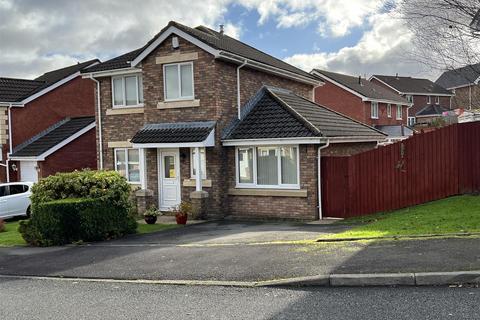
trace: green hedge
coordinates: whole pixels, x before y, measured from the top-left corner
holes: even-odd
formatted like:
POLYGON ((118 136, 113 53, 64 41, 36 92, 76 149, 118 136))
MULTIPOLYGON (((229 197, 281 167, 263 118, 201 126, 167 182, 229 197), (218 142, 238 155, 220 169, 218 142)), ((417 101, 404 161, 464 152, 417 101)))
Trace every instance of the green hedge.
POLYGON ((134 233, 136 228, 136 223, 133 217, 129 214, 128 209, 124 206, 114 205, 110 202, 102 199, 63 199, 36 204, 35 211, 30 220, 20 222, 19 230, 26 242, 32 245, 39 246, 61 245, 78 241, 96 241, 116 238, 130 233, 134 233))
POLYGON ((32 187, 32 194, 31 198, 32 204, 32 215, 36 213, 37 206, 43 203, 61 199, 78 198, 100 199, 115 206, 131 208, 131 203, 129 198, 131 193, 131 187, 123 176, 114 171, 99 171, 86 170, 82 171, 76 171, 68 173, 58 173, 49 177, 42 179, 32 187))

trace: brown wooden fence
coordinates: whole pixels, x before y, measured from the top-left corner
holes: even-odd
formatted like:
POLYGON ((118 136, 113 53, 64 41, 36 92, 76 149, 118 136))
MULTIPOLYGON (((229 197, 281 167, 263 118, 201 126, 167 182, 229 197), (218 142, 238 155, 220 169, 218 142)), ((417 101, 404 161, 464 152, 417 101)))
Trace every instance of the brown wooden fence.
POLYGON ((322 208, 324 217, 337 217, 344 218, 369 214, 377 212, 393 210, 455 195, 480 191, 480 122, 456 124, 430 132, 416 135, 406 140, 349 157, 322 157, 322 208))

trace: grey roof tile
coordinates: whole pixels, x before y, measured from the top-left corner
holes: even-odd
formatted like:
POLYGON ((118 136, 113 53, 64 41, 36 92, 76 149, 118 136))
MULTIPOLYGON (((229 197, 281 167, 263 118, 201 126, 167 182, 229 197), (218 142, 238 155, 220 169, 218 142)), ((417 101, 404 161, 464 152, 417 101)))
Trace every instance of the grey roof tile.
POLYGON ((445 112, 449 111, 451 110, 447 108, 439 105, 433 104, 431 104, 426 106, 415 114, 417 115, 415 116, 423 116, 438 115, 442 115, 444 111, 445 112))
POLYGON ((162 123, 146 124, 142 129, 137 132, 131 140, 132 143, 142 144, 149 143, 173 143, 196 142, 204 141, 215 127, 215 121, 207 121, 203 122, 190 122, 168 123, 162 123))
POLYGON ((330 79, 356 92, 365 97, 372 99, 384 100, 388 100, 397 103, 408 104, 407 100, 399 95, 385 88, 380 85, 361 78, 343 74, 337 73, 316 69, 312 70, 317 72, 330 79))
POLYGON ((388 135, 388 137, 392 138, 406 136, 410 136, 414 134, 414 131, 410 128, 406 126, 403 126, 403 129, 401 125, 379 125, 375 127, 375 128, 383 132, 388 135), (403 135, 402 133, 403 130, 403 135))
POLYGON ((95 122, 95 117, 79 117, 77 118, 67 118, 52 126, 15 148, 12 157, 34 157, 39 156, 42 154, 91 124, 95 122))
POLYGON ((452 70, 446 71, 435 81, 435 83, 445 88, 452 88, 459 87, 467 85, 472 84, 480 77, 480 63, 474 64, 452 70))
POLYGON ((446 94, 451 95, 452 93, 443 87, 427 79, 407 77, 396 76, 378 75, 373 75, 373 76, 402 93, 408 93, 431 94, 446 94))

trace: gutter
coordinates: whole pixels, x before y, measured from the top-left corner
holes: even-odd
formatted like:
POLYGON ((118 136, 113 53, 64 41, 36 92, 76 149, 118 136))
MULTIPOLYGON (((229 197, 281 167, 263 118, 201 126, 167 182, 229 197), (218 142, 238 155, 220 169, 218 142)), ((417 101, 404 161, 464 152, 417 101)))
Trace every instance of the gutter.
POLYGON ((330 141, 328 138, 325 145, 319 147, 318 150, 318 206, 319 216, 319 220, 323 220, 322 201, 322 193, 321 182, 322 184, 321 177, 321 150, 326 148, 330 146, 330 141))
POLYGON ((89 78, 95 82, 97 86, 97 103, 98 123, 98 129, 99 149, 99 169, 103 171, 103 145, 102 128, 102 124, 101 107, 100 102, 101 104, 100 87, 100 82, 93 77, 93 73, 92 75, 91 73, 89 78))
POLYGON ((238 117, 239 121, 241 118, 241 102, 240 83, 240 69, 245 66, 248 62, 248 61, 246 58, 245 61, 239 66, 238 66, 236 70, 237 74, 237 101, 238 117))

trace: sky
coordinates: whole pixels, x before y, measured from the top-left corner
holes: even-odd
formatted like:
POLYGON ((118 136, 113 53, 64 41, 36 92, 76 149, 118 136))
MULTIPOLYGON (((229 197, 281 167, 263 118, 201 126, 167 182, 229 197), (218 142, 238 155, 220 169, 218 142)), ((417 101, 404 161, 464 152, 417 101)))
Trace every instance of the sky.
POLYGON ((435 79, 440 75, 408 57, 411 35, 393 8, 387 10, 383 0, 204 0, 145 0, 139 1, 124 0, 0 0, 0 77, 34 78, 48 71, 97 57, 103 61, 142 46, 172 19, 192 27, 202 24, 218 30, 220 24, 224 24, 226 33, 250 45, 307 71, 316 68, 368 77, 372 74, 395 74, 435 79))

